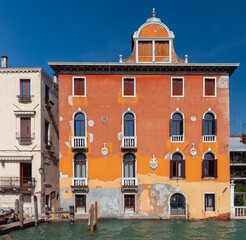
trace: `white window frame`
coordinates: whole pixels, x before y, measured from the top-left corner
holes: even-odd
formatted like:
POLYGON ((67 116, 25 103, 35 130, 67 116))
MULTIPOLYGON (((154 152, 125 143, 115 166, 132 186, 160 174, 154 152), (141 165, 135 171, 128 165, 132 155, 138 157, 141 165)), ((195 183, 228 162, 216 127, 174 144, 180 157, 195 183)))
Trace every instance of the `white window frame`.
MULTIPOLYGON (((208 143, 217 142, 217 135, 203 135, 202 137, 202 141, 208 143), (211 138, 214 138, 214 141, 205 141, 205 139, 207 136, 211 138)), ((214 115, 214 119, 217 120, 217 116, 214 111, 212 111, 209 107, 208 111, 206 111, 203 115, 203 120, 205 120, 205 115, 208 113, 210 113, 214 115)))
MULTIPOLYGON (((126 152, 122 157, 122 182, 123 182, 124 177, 125 179, 124 174, 124 156, 129 153, 133 154, 135 158, 135 185, 137 186, 138 185, 137 178, 137 159, 136 155, 131 152, 126 152)), ((121 182, 121 184, 122 186, 123 184, 121 182)))
POLYGON ((87 154, 86 154, 83 152, 76 152, 73 156, 73 171, 72 186, 74 183, 75 178, 76 180, 75 173, 74 164, 75 160, 75 156, 80 153, 83 153, 86 157, 86 172, 87 186, 88 184, 88 158, 87 154))
POLYGON ((184 97, 184 77, 171 77, 171 97, 184 97), (173 79, 182 79, 182 95, 173 95, 173 79))
POLYGON ((178 113, 182 115, 183 121, 183 135, 176 135, 179 136, 183 136, 183 140, 181 141, 173 141, 172 138, 173 135, 170 136, 170 141, 171 143, 175 143, 184 142, 185 134, 185 120, 184 115, 178 108, 176 111, 172 112, 171 117, 171 121, 173 116, 175 113, 178 113))
POLYGON ((206 213, 216 213, 217 209, 216 202, 217 204, 216 197, 216 192, 204 192, 203 195, 203 212, 206 213), (215 211, 205 211, 205 195, 208 194, 214 194, 215 197, 214 198, 215 203, 214 201, 215 211))
POLYGON ((122 77, 122 97, 136 97, 136 78, 134 77, 122 77), (124 95, 124 79, 133 79, 134 81, 134 95, 130 96, 128 95, 124 95))
POLYGON ((72 79, 72 91, 73 97, 87 97, 86 92, 86 77, 84 76, 73 76, 72 79), (74 81, 75 77, 76 79, 80 78, 78 79, 84 79, 84 93, 86 94, 82 95, 75 95, 74 92, 74 81))
POLYGON ((212 97, 217 97, 217 78, 215 77, 203 77, 203 97, 209 97, 207 98, 212 97), (209 96, 205 95, 205 79, 214 79, 215 80, 215 84, 214 95, 213 96, 209 96))

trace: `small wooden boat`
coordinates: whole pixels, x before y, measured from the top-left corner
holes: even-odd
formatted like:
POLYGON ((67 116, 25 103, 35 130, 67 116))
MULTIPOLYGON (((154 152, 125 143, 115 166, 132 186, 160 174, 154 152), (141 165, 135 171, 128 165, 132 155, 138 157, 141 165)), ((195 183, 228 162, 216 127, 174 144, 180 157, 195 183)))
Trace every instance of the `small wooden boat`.
POLYGON ((7 208, 3 208, 1 209, 0 210, 0 224, 6 224, 8 220, 8 216, 9 218, 12 213, 13 213, 13 209, 7 208))

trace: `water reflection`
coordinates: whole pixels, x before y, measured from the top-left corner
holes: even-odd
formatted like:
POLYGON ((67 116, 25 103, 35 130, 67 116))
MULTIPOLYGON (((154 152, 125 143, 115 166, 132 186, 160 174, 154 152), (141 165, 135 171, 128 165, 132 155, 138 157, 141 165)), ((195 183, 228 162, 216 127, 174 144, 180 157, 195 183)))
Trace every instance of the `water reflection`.
POLYGON ((197 220, 199 221, 191 220, 190 221, 172 220, 153 221, 147 220, 127 221, 121 220, 101 220, 99 223, 99 229, 94 232, 91 237, 87 228, 87 222, 77 222, 73 225, 69 225, 69 223, 65 222, 46 224, 42 224, 38 227, 27 228, 22 231, 16 231, 9 234, 13 240, 17 240, 28 239, 32 240, 51 239, 104 239, 148 239, 173 239, 207 239, 246 239, 246 235, 245 220, 218 221, 214 220, 197 220))

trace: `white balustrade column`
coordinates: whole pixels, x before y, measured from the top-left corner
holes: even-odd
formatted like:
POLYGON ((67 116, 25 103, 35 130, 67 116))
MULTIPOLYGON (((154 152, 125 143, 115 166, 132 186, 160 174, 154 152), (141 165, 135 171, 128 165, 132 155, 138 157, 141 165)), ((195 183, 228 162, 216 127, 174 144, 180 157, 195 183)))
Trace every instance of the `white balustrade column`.
POLYGON ((235 185, 233 180, 232 179, 230 186, 230 191, 231 205, 231 217, 234 217, 235 215, 234 200, 234 189, 235 185))

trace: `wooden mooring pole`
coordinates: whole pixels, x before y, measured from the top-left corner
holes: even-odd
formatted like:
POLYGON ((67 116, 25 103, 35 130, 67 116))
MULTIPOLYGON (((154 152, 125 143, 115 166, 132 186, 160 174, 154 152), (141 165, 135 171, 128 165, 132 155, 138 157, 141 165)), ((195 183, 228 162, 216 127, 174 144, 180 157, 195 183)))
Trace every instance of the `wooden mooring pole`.
POLYGON ((35 226, 38 226, 38 210, 37 197, 38 196, 34 195, 34 207, 35 221, 35 226))
POLYGON ((45 208, 46 222, 47 224, 49 220, 49 216, 48 207, 46 204, 45 208))
POLYGON ((69 212, 70 220, 70 224, 74 224, 74 206, 69 206, 69 212))
POLYGON ((21 231, 23 228, 23 221, 24 223, 23 214, 23 197, 22 193, 19 197, 19 213, 20 227, 21 231))
POLYGON ((19 211, 19 200, 17 199, 15 200, 14 211, 14 220, 15 222, 18 221, 19 211))
POLYGON ((93 232, 93 222, 94 212, 94 208, 93 204, 91 204, 90 217, 90 234, 94 233, 93 232))
POLYGON ((94 228, 97 229, 98 221, 98 209, 97 200, 95 203, 95 208, 94 221, 94 228))

